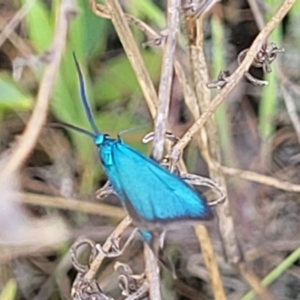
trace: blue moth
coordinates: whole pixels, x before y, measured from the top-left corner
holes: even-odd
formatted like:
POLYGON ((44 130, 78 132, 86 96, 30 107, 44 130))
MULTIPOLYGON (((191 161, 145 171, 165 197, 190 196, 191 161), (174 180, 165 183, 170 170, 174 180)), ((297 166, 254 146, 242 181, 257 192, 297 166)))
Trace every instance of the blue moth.
POLYGON ((86 96, 83 77, 78 63, 74 54, 75 64, 78 72, 81 98, 88 120, 93 130, 93 133, 77 128, 80 132, 87 134, 92 137, 98 149, 98 153, 104 170, 113 188, 125 209, 132 219, 134 224, 138 227, 147 241, 151 238, 150 232, 162 231, 171 228, 181 227, 188 222, 193 221, 209 220, 213 218, 213 214, 210 208, 204 199, 197 194, 190 186, 177 176, 171 173, 156 162, 124 143, 120 137, 113 139, 109 135, 100 133, 97 128, 88 103, 86 96))

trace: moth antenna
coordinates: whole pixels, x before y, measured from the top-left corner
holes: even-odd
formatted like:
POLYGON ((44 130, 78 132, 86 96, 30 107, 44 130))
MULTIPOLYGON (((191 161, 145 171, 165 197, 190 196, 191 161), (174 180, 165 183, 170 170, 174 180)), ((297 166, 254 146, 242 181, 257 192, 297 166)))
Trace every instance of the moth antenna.
POLYGON ((54 128, 64 128, 71 129, 78 132, 91 137, 94 138, 95 138, 95 134, 86 130, 73 125, 66 123, 62 122, 60 123, 53 123, 49 125, 49 127, 54 128))
POLYGON ((99 132, 96 125, 90 108, 87 99, 85 89, 84 81, 82 73, 78 62, 76 57, 75 52, 73 52, 73 56, 79 79, 80 88, 80 92, 81 98, 84 108, 86 114, 89 122, 93 130, 96 135, 100 133, 99 132))
POLYGON ((138 126, 136 127, 123 130, 118 133, 118 136, 121 138, 122 135, 126 133, 135 131, 148 127, 145 125, 141 125, 143 126, 138 126))

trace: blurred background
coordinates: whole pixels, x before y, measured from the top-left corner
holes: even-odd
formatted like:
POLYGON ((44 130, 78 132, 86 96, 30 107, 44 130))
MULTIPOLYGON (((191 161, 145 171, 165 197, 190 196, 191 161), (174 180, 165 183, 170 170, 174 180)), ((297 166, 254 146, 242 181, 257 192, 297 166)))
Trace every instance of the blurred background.
MULTIPOLYGON (((50 128, 52 123, 65 122, 91 131, 80 100, 77 76, 72 54, 74 50, 83 71, 88 98, 99 130, 114 137, 124 130, 133 129, 121 135, 126 143, 148 155, 151 147, 142 143, 142 137, 153 129, 153 121, 137 81, 112 24, 110 20, 101 18, 93 13, 87 0, 76 0, 77 15, 70 23, 65 49, 52 92, 47 124, 43 129, 35 148, 18 173, 0 180, 0 300, 25 299, 70 299, 70 289, 76 273, 70 261, 69 250, 78 237, 84 236, 102 244, 124 214, 116 197, 110 196, 100 202, 94 195, 107 181, 102 169, 93 140, 74 131, 50 128), (85 202, 98 204, 98 210, 84 206, 85 202)), ((215 113, 222 159, 221 164, 227 167, 251 171, 295 184, 292 188, 279 189, 274 186, 227 175, 226 180, 230 205, 239 244, 245 259, 259 278, 263 278, 300 246, 300 207, 299 203, 300 159, 300 123, 298 119, 300 90, 300 2, 298 1, 267 41, 286 51, 279 54, 271 66, 272 72, 265 74, 261 68, 252 67, 249 72, 257 79, 267 80, 269 84, 264 86, 255 84, 244 78, 215 113)), ((0 0, 0 145, 2 166, 17 138, 23 131, 31 114, 44 70, 51 59, 50 49, 58 15, 60 0, 11 1, 0 0)), ((223 69, 233 71, 238 67, 238 55, 250 46, 262 27, 274 14, 282 0, 222 0, 215 5, 206 16, 204 30, 205 52, 212 83, 223 69)), ((198 243, 192 230, 171 233, 167 238, 166 254, 170 256, 178 272, 179 280, 175 282, 167 271, 162 272, 163 293, 166 299, 213 299, 198 243)), ((250 288, 233 267, 226 263, 217 227, 214 223, 208 226, 228 299, 241 299, 250 288)), ((143 21, 158 33, 166 27, 165 1, 157 0, 150 1, 124 0, 121 4, 125 12, 143 21)), ((193 115, 186 104, 178 78, 174 75, 168 123, 174 135, 181 137, 194 122, 193 115)), ((275 299, 300 299, 300 262, 296 259, 288 270, 282 269, 280 276, 269 288, 275 299)), ((160 76, 162 54, 161 47, 153 47, 153 41, 136 27, 132 26, 132 31, 154 85, 158 87, 160 76)), ((105 293, 116 299, 125 299, 120 294, 117 275, 113 269, 114 260, 109 259, 101 266, 98 281, 105 293)), ((184 159, 190 173, 208 176, 208 168, 193 140, 184 153, 184 159)), ((186 24, 182 15, 180 23, 181 30, 176 55, 185 68, 187 78, 191 77, 189 50, 186 24)), ((120 260, 129 264, 136 273, 143 273, 142 241, 137 236, 133 244, 120 260)))

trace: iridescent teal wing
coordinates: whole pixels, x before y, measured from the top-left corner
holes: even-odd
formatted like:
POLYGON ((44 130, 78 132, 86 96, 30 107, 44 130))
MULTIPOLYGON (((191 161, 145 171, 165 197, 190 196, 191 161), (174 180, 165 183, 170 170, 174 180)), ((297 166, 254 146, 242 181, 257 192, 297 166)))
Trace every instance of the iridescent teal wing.
MULTIPOLYGON (((148 222, 161 223, 167 223, 180 220, 207 220, 213 217, 212 211, 203 198, 200 197, 194 190, 178 177, 172 174, 155 162, 122 142, 116 142, 112 147, 112 152, 114 175, 117 179, 118 185, 122 190, 122 194, 125 198, 125 206, 131 215, 133 214, 138 218, 148 222)), ((112 183, 115 179, 108 176, 112 183)))

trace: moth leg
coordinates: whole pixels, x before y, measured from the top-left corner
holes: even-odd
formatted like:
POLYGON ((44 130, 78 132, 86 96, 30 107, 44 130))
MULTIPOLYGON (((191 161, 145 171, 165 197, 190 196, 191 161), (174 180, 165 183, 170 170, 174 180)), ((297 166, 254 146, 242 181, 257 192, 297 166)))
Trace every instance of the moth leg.
POLYGON ((126 241, 122 248, 120 248, 120 239, 116 239, 116 238, 111 240, 111 244, 112 244, 110 251, 105 251, 100 244, 96 244, 96 246, 95 246, 98 251, 107 257, 111 258, 120 256, 121 255, 122 255, 125 250, 133 239, 138 229, 139 228, 135 228, 131 233, 129 237, 126 241))
POLYGON ((112 194, 115 195, 117 195, 116 191, 113 188, 112 183, 111 185, 110 181, 107 181, 103 187, 97 190, 95 194, 96 198, 101 200, 112 194))
MULTIPOLYGON (((179 141, 179 138, 174 135, 173 133, 169 132, 165 132, 165 138, 169 140, 175 144, 179 141)), ((149 133, 144 136, 142 140, 143 143, 147 143, 151 142, 154 138, 154 133, 153 131, 149 133)))

